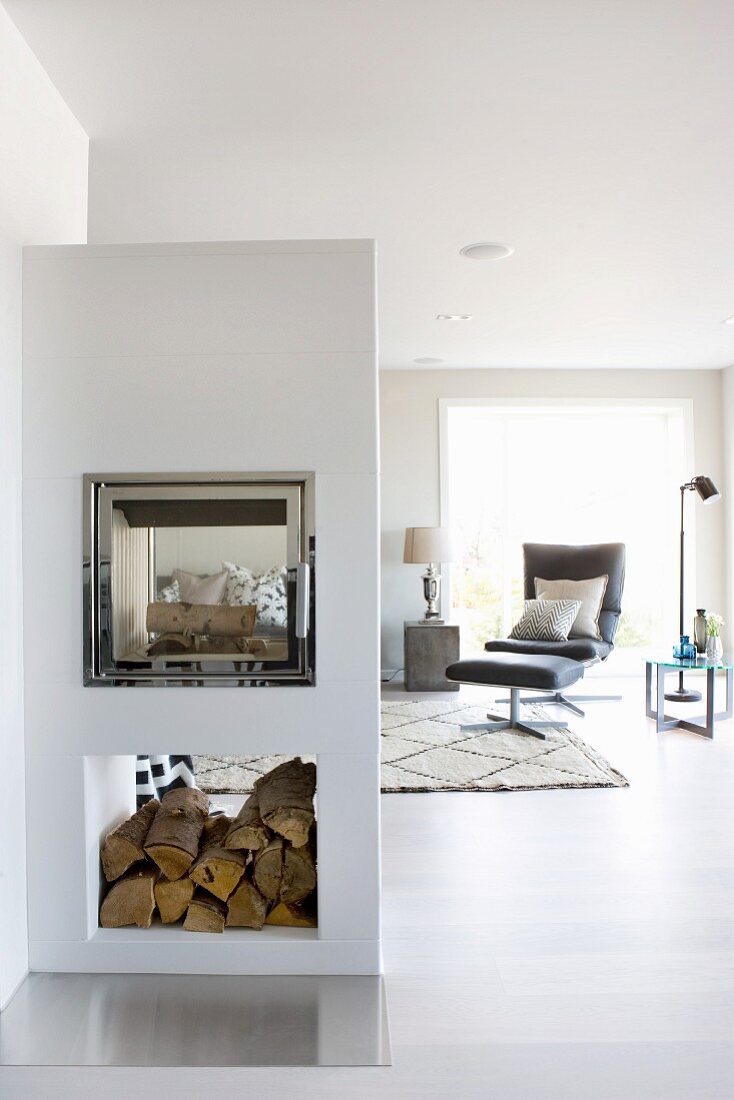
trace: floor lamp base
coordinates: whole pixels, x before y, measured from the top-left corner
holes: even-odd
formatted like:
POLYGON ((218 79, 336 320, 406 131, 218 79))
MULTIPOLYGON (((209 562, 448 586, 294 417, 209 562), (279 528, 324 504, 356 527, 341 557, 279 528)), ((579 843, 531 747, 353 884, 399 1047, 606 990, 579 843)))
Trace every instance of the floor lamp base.
POLYGON ((699 691, 683 688, 679 688, 665 694, 665 699, 674 702, 693 702, 701 700, 702 696, 699 691))

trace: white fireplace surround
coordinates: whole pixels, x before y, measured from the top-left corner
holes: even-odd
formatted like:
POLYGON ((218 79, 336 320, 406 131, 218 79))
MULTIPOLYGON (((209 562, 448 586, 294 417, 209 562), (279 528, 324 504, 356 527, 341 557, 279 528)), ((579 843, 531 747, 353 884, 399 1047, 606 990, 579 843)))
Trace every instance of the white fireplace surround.
POLYGON ((380 972, 379 879, 378 506, 374 251, 371 241, 284 241, 28 248, 24 258, 24 575, 30 967, 39 971, 295 974, 380 972), (314 471, 317 584, 318 680, 315 688, 94 690, 82 687, 82 473, 91 469, 114 471, 314 471), (97 928, 100 838, 134 806, 134 754, 167 752, 230 755, 311 754, 318 760, 319 929, 232 930, 208 936, 162 927, 104 930, 97 928))

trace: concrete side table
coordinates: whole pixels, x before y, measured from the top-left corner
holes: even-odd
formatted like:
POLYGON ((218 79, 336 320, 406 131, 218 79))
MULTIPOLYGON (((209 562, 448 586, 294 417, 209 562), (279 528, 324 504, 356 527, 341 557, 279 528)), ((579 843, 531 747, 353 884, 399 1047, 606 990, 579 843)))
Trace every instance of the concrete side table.
POLYGON ((446 680, 445 669, 460 658, 460 634, 458 625, 420 621, 404 622, 404 653, 405 685, 406 691, 419 692, 459 691, 460 684, 446 680))

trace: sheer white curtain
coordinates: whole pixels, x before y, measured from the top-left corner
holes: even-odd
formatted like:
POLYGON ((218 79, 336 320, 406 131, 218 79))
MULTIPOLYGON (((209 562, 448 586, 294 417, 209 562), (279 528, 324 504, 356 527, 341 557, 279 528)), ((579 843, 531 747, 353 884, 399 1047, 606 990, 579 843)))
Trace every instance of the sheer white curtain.
POLYGON ((689 411, 684 404, 667 407, 630 403, 608 403, 504 405, 500 403, 451 401, 442 407, 442 519, 457 530, 461 558, 450 570, 446 594, 452 620, 461 623, 463 652, 480 651, 486 638, 504 636, 522 609, 522 542, 527 541, 573 543, 620 541, 627 545, 627 569, 622 616, 617 641, 619 651, 666 647, 677 631, 677 554, 678 490, 689 465, 686 454, 689 411))

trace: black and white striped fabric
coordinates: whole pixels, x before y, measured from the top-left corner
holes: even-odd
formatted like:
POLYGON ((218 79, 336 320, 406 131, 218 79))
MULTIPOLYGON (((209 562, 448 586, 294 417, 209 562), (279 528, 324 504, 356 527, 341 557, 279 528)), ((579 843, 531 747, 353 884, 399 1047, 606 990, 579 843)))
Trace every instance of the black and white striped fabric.
POLYGON ((539 641, 566 641, 570 630, 581 607, 581 602, 576 600, 545 600, 537 599, 526 601, 523 615, 510 633, 509 638, 539 641))
POLYGON ((136 791, 137 807, 141 806, 151 799, 161 799, 168 791, 182 787, 197 787, 192 757, 187 755, 138 755, 136 767, 136 791))

